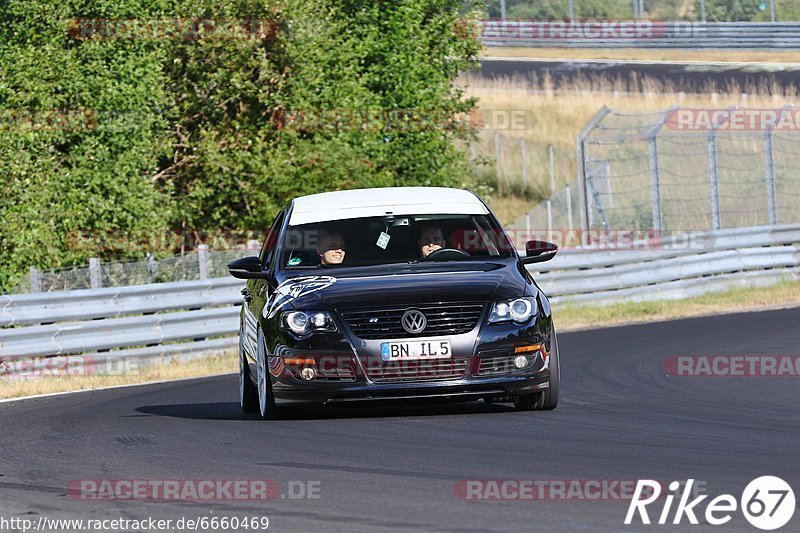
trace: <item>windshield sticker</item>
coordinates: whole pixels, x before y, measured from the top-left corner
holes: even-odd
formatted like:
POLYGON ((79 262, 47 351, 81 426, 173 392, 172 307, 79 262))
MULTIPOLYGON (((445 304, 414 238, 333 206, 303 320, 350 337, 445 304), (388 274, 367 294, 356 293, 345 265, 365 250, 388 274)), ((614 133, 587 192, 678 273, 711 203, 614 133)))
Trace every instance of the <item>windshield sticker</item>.
POLYGON ((287 304, 296 299, 331 286, 338 280, 334 277, 330 276, 309 276, 289 279, 280 284, 275 290, 272 296, 264 308, 264 317, 269 319, 274 317, 277 312, 287 304))

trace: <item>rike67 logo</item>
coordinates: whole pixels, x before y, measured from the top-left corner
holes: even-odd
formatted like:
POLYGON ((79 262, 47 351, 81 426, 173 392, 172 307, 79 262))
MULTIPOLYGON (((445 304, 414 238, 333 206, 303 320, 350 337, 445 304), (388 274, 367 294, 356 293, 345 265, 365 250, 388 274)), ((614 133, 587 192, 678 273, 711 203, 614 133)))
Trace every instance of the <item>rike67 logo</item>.
MULTIPOLYGON (((739 500, 729 494, 722 494, 707 502, 703 515, 708 525, 724 525, 732 520, 732 515, 740 508, 746 519, 752 526, 762 530, 775 530, 787 524, 791 519, 795 510, 795 496, 791 486, 782 479, 774 476, 762 476, 751 481, 745 488, 739 500)), ((685 484, 677 481, 671 482, 668 487, 670 491, 663 500, 663 506, 657 518, 657 524, 681 524, 683 517, 691 524, 697 525, 701 504, 709 495, 700 495, 691 500, 693 479, 689 479, 685 484), (677 496, 678 502, 673 515, 672 506, 677 496)), ((632 524, 637 515, 642 524, 651 524, 651 519, 647 507, 657 501, 662 502, 661 484, 654 480, 638 480, 624 523, 628 525, 632 524)))

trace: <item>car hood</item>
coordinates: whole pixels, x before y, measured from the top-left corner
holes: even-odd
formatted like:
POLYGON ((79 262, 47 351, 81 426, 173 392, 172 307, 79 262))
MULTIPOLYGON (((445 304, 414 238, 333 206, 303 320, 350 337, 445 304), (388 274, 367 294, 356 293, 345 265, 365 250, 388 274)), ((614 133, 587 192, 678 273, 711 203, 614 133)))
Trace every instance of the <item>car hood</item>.
POLYGON ((274 303, 283 307, 290 306, 296 309, 340 309, 436 302, 479 302, 500 300, 535 294, 536 289, 516 261, 501 262, 454 262, 422 264, 395 265, 391 268, 375 267, 317 270, 311 275, 294 276, 285 278, 276 291, 274 303))

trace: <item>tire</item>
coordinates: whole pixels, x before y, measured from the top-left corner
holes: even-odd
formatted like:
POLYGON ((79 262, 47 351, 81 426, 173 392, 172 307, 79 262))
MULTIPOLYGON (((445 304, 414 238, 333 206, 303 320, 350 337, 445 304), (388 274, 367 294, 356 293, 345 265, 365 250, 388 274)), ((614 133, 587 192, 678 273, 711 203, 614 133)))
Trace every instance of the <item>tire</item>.
POLYGON ((559 399, 560 383, 560 360, 556 332, 553 328, 552 338, 553 336, 550 358, 550 379, 549 388, 541 393, 537 399, 533 408, 536 410, 552 410, 557 408, 559 399))
POLYGON ((514 408, 519 411, 536 410, 552 410, 557 408, 559 398, 560 380, 560 366, 557 339, 554 329, 553 334, 552 348, 550 356, 550 379, 548 389, 541 392, 520 395, 513 397, 514 408))
POLYGON ((239 348, 239 382, 240 406, 245 413, 253 413, 258 411, 259 404, 258 401, 258 391, 256 386, 252 381, 249 366, 244 349, 243 334, 240 333, 239 348))
POLYGON ((262 331, 259 329, 258 333, 257 348, 257 388, 258 412, 261 418, 265 420, 273 420, 279 417, 279 409, 275 404, 271 383, 268 370, 266 351, 266 342, 262 331))

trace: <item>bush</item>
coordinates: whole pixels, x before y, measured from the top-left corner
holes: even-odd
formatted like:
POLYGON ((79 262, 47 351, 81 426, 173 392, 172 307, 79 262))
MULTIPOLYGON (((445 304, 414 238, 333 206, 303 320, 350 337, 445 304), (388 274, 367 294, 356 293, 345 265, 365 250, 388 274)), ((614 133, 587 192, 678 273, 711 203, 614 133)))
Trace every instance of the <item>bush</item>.
POLYGON ((16 0, 0 12, 0 156, 4 165, 4 194, 0 199, 0 290, 8 290, 31 265, 44 268, 85 262, 90 255, 110 260, 174 251, 172 243, 141 250, 102 246, 115 235, 162 234, 171 230, 264 229, 279 208, 294 196, 336 189, 394 185, 458 185, 470 182, 461 142, 475 135, 467 124, 450 120, 474 107, 452 84, 457 72, 473 64, 480 46, 463 4, 448 0, 403 0, 379 4, 364 0, 318 0, 298 3, 279 0, 100 0, 16 0), (226 39, 203 32, 166 39, 86 39, 81 24, 72 19, 165 19, 174 18, 260 20, 259 39, 226 39), (396 119, 410 114, 440 117, 409 130, 379 120, 345 125, 308 127, 295 119, 325 113, 348 117, 367 110, 396 119), (73 122, 52 125, 66 117, 73 122))

